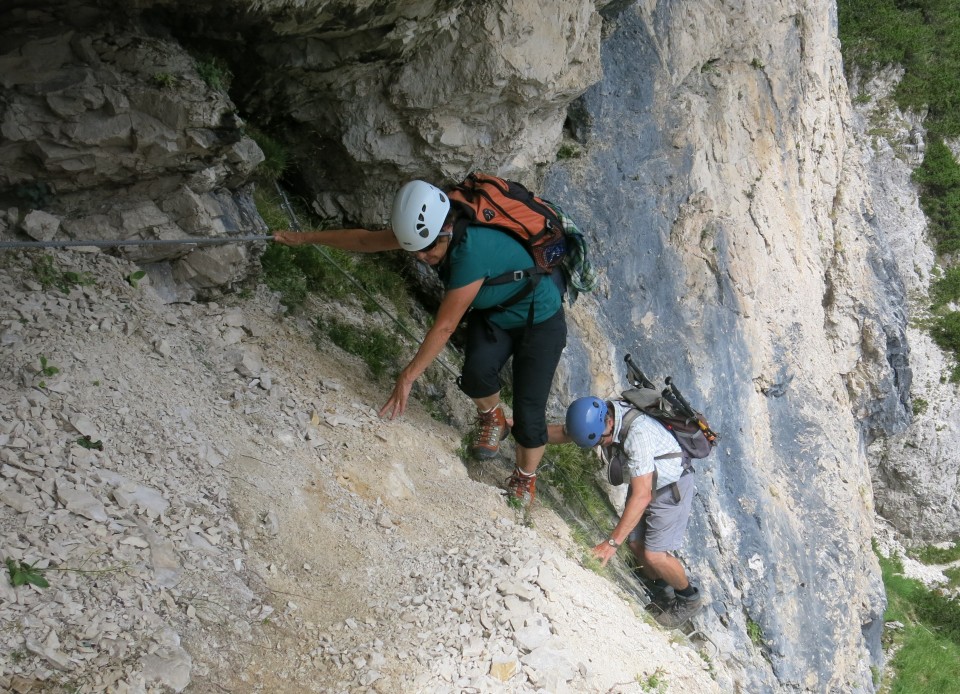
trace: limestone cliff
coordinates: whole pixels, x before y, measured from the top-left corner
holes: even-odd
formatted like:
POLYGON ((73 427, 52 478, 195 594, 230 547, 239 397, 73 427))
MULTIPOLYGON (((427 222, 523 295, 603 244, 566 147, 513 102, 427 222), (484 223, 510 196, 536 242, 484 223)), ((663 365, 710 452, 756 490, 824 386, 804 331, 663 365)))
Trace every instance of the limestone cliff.
MULTIPOLYGON (((319 214, 365 224, 383 224, 395 186, 414 175, 448 183, 473 169, 492 170, 538 185, 582 224, 603 274, 603 287, 570 310, 574 328, 555 405, 583 393, 614 394, 620 384, 622 354, 628 350, 657 379, 670 374, 724 435, 718 451, 700 470, 700 491, 684 557, 712 601, 701 622, 745 691, 874 691, 870 668, 878 666, 884 596, 870 542, 875 501, 866 447, 894 440, 908 426, 911 373, 904 280, 884 218, 878 218, 841 66, 833 2, 803 0, 552 2, 547 9, 532 0, 322 2, 277 0, 93 2, 8 2, 0 24, 0 193, 5 227, 45 237, 175 237, 260 229, 245 183, 261 154, 244 133, 244 120, 256 121, 297 148, 296 182, 319 214), (204 83, 190 50, 226 61, 234 75, 229 95, 204 83), (53 218, 31 227, 25 212, 37 208, 53 218)), ((247 253, 239 246, 230 251, 177 251, 172 275, 194 288, 226 283, 241 274, 247 253)), ((906 484, 902 508, 912 504, 906 484)), ((133 260, 170 260, 131 254, 133 260)))

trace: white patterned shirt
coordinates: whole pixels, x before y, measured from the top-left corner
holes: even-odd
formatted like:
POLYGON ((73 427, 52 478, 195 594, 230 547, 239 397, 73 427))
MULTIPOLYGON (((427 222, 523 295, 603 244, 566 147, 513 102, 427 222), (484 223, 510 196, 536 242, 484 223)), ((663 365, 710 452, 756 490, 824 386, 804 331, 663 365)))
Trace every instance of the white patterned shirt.
MULTIPOLYGON (((633 477, 651 473, 656 469, 657 473, 656 485, 658 490, 679 480, 683 472, 682 457, 677 457, 655 460, 656 456, 681 452, 681 448, 672 434, 659 422, 641 412, 633 421, 622 444, 625 470, 633 477)), ((628 404, 618 401, 613 401, 616 429, 620 426, 624 415, 633 408, 628 404)))

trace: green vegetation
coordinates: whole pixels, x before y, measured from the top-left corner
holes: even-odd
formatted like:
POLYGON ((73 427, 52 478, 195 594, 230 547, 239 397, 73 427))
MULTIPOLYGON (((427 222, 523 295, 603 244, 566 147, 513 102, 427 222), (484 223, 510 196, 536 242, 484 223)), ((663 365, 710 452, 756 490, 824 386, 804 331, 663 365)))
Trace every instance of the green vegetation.
POLYGON ((558 160, 562 160, 575 158, 579 158, 582 154, 581 149, 576 144, 568 143, 563 143, 557 151, 556 158, 558 160))
POLYGON ((138 282, 146 277, 146 272, 142 270, 138 270, 130 274, 126 278, 127 282, 134 288, 138 288, 138 282))
POLYGON ((892 65, 903 66, 905 73, 893 96, 901 107, 929 111, 925 127, 940 138, 960 135, 960 8, 954 0, 838 0, 839 38, 847 71, 859 70, 864 80, 881 68, 892 65))
MULTIPOLYGON (((838 0, 839 33, 844 60, 850 77, 857 73, 864 81, 886 66, 901 66, 905 72, 893 95, 898 107, 927 113, 924 124, 928 131, 928 140, 923 162, 913 174, 920 188, 920 204, 929 221, 929 229, 937 252, 942 255, 957 253, 960 248, 960 166, 943 140, 960 136, 960 9, 955 0, 838 0)), ((955 382, 960 380, 960 314, 940 310, 944 304, 957 299, 959 280, 954 267, 947 270, 946 284, 930 287, 936 313, 929 322, 932 337, 941 348, 954 354, 957 361, 950 378, 955 382)))
POLYGON ((559 491, 567 505, 574 509, 583 509, 590 516, 596 518, 608 518, 611 512, 609 500, 598 484, 596 475, 601 463, 592 450, 585 450, 571 444, 552 444, 547 446, 544 458, 537 477, 548 483, 559 491))
POLYGON ((753 644, 758 647, 763 647, 764 639, 762 628, 759 623, 748 617, 746 619, 746 628, 747 634, 753 644))
POLYGON ((886 622, 898 622, 904 625, 902 629, 886 630, 883 637, 885 650, 895 650, 895 654, 889 663, 888 686, 885 690, 895 694, 926 694, 930 692, 941 694, 960 694, 960 603, 929 590, 919 582, 902 576, 902 563, 896 558, 887 559, 879 557, 889 605, 884 617, 886 622))
POLYGON ((940 254, 949 254, 960 250, 960 167, 949 148, 941 140, 932 138, 927 146, 923 162, 914 173, 914 178, 920 187, 922 209, 929 220, 928 228, 936 244, 936 251, 940 254))
POLYGON ((152 80, 156 86, 162 89, 168 89, 173 87, 176 83, 176 77, 170 73, 162 72, 158 72, 153 75, 152 80))
POLYGON ((637 675, 636 679, 641 688, 645 692, 661 692, 666 690, 668 683, 665 677, 665 672, 662 668, 658 667, 653 673, 648 675, 645 673, 637 675))
MULTIPOLYGON (((399 271, 396 256, 356 254, 334 249, 309 245, 292 247, 271 243, 261 257, 264 281, 271 290, 281 292, 281 303, 291 309, 301 306, 309 293, 314 292, 327 298, 340 299, 353 295, 360 300, 365 310, 371 312, 378 310, 377 304, 348 277, 354 278, 369 294, 383 296, 392 303, 401 321, 409 317, 412 304, 405 282, 399 271)), ((254 196, 258 211, 271 231, 290 229, 290 220, 283 208, 278 193, 259 187, 254 196)), ((323 228, 325 221, 312 219, 305 206, 292 203, 298 219, 313 223, 316 228, 323 228)))
POLYGON ((65 294, 69 293, 72 288, 80 286, 88 286, 96 284, 94 278, 88 273, 79 273, 72 271, 65 271, 61 269, 52 255, 42 254, 32 260, 31 270, 34 277, 44 289, 55 287, 65 294))
POLYGON ((933 303, 932 309, 935 310, 942 307, 951 302, 955 302, 960 301, 960 267, 951 267, 937 279, 931 283, 930 292, 930 296, 933 303))
POLYGON ((929 405, 928 401, 922 398, 917 397, 912 399, 912 411, 915 416, 920 416, 924 414, 927 410, 929 405))
POLYGON ((262 180, 271 182, 280 178, 289 166, 290 160, 290 153, 288 148, 278 140, 257 128, 247 125, 245 129, 246 134, 255 141, 265 155, 265 160, 258 165, 256 172, 262 180))
POLYGON ((926 546, 912 549, 908 553, 911 557, 924 564, 931 565, 939 565, 951 563, 960 559, 960 543, 955 543, 952 547, 945 549, 933 546, 926 546))
POLYGON ((15 588, 27 584, 33 585, 41 588, 45 588, 49 587, 49 582, 43 577, 43 570, 22 561, 18 562, 8 557, 5 561, 7 567, 11 585, 15 588))
POLYGON ((391 302, 400 315, 401 320, 410 314, 411 302, 402 278, 385 260, 365 257, 339 250, 308 245, 293 247, 272 243, 261 257, 264 281, 270 289, 281 293, 281 303, 291 309, 301 306, 309 293, 313 292, 336 300, 352 296, 360 300, 366 312, 376 311, 379 306, 347 278, 353 276, 370 294, 383 296, 391 302))
POLYGON ((51 377, 60 372, 59 368, 55 366, 50 364, 45 356, 41 355, 39 357, 40 367, 40 371, 43 375, 47 377, 51 377))
POLYGON ((363 359, 374 376, 379 378, 391 372, 397 371, 399 367, 399 358, 402 353, 402 345, 395 335, 377 328, 361 328, 341 321, 318 319, 316 323, 318 331, 327 336, 340 348, 363 359))
POLYGON ((196 65, 196 69, 198 74, 207 84, 212 89, 225 92, 229 90, 233 77, 232 72, 223 60, 217 57, 211 56, 207 56, 197 60, 196 65))

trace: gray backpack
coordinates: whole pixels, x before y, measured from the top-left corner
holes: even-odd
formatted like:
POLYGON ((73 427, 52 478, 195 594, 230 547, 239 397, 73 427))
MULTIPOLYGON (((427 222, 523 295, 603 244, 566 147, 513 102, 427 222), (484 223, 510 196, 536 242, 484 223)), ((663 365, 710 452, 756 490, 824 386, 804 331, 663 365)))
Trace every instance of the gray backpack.
MULTIPOLYGON (((659 392, 627 354, 624 359, 628 366, 628 378, 634 387, 621 393, 621 398, 635 408, 625 415, 620 439, 624 439, 629 427, 641 412, 655 419, 672 434, 680 446, 682 453, 665 454, 655 459, 660 459, 681 456, 683 468, 692 468, 691 459, 702 459, 709 456, 720 437, 718 433, 712 430, 702 415, 690 406, 670 378, 666 379, 667 388, 659 392)), ((611 455, 608 461, 608 481, 615 486, 623 483, 623 474, 620 455, 611 455)))

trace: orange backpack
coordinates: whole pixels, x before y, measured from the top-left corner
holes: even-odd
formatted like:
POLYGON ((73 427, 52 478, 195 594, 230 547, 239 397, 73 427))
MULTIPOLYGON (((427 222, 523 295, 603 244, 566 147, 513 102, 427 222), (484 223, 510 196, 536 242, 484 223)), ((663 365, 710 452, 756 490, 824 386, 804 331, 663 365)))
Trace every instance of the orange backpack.
POLYGON ((447 193, 451 202, 460 212, 466 223, 492 227, 505 231, 522 243, 531 255, 536 266, 546 274, 561 263, 567 251, 566 237, 563 224, 550 203, 536 196, 521 184, 491 175, 476 172, 468 175, 466 179, 447 193))

